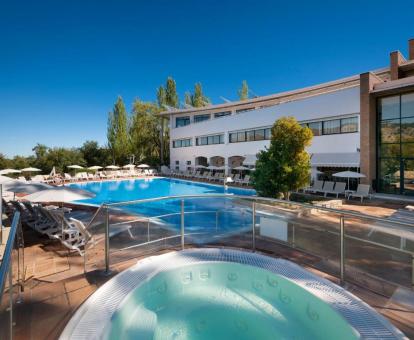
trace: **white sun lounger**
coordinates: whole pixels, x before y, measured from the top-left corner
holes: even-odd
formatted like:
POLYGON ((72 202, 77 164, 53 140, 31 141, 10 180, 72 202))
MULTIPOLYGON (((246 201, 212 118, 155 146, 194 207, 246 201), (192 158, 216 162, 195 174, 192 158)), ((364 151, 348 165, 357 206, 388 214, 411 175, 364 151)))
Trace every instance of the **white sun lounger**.
POLYGON ((364 198, 369 198, 370 200, 371 196, 370 192, 371 190, 371 186, 369 185, 363 184, 359 184, 357 188, 357 191, 349 194, 348 199, 349 199, 352 197, 359 197, 362 203, 364 198))

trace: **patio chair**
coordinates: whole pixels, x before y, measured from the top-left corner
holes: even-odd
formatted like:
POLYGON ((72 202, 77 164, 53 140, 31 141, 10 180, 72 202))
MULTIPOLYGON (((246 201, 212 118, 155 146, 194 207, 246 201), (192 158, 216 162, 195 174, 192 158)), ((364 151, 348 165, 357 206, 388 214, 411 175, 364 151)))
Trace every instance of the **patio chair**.
POLYGON ((246 175, 241 182, 242 185, 246 184, 247 185, 251 184, 250 183, 250 175, 246 175))
POLYGON ((325 181, 323 188, 324 189, 318 190, 315 192, 320 192, 324 194, 324 197, 326 197, 328 193, 332 193, 334 190, 335 182, 329 181, 325 181))
POLYGON ((371 196, 370 192, 371 190, 371 186, 369 185, 363 184, 359 184, 357 188, 356 192, 354 192, 349 194, 348 199, 349 199, 352 197, 359 197, 362 203, 364 198, 369 198, 370 200, 371 196))
POLYGON ((331 189, 331 184, 329 184, 333 182, 325 182, 325 185, 323 189, 324 195, 326 198, 328 194, 331 194, 336 195, 337 199, 341 193, 345 195, 346 183, 344 182, 335 182, 335 185, 333 189, 331 189))
POLYGON ((312 186, 308 188, 304 189, 305 194, 307 192, 315 193, 320 192, 323 190, 324 186, 324 181, 315 180, 312 186))

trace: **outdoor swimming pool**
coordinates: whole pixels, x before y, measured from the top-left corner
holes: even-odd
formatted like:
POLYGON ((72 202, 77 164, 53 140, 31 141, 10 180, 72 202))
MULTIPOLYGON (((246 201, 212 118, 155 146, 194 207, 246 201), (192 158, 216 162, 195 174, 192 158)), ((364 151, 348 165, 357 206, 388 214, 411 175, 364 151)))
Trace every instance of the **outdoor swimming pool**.
MULTIPOLYGON (((255 190, 249 189, 229 187, 225 189, 223 185, 218 185, 166 178, 155 178, 151 179, 141 179, 117 181, 79 183, 70 184, 71 187, 75 187, 90 191, 96 194, 94 198, 78 201, 78 203, 97 205, 104 203, 117 203, 161 197, 190 195, 227 194, 246 196, 251 196, 256 194, 255 190)), ((208 233, 220 227, 220 232, 236 232, 244 229, 251 228, 252 215, 249 206, 241 206, 239 202, 227 198, 204 198, 191 198, 185 200, 185 226, 186 232, 193 233, 199 232, 208 233)), ((110 209, 115 209, 140 216, 151 217, 153 223, 177 230, 180 228, 180 222, 181 200, 177 199, 140 203, 123 203, 110 209)))

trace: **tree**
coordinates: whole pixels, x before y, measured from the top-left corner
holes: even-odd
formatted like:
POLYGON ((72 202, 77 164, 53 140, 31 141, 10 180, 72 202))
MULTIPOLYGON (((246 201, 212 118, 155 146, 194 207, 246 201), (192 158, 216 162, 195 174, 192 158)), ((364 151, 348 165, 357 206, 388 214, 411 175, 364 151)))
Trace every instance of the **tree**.
POLYGON ((166 82, 165 89, 165 101, 167 105, 176 108, 180 107, 179 106, 179 101, 176 89, 176 84, 175 80, 171 77, 168 77, 166 82))
POLYGON ((194 87, 194 92, 192 95, 190 92, 186 92, 185 95, 185 103, 194 107, 201 107, 206 106, 210 104, 210 99, 203 94, 202 86, 201 83, 196 83, 194 87))
POLYGON ((160 164, 161 147, 164 151, 164 155, 168 155, 169 147, 168 130, 164 132, 163 145, 161 145, 161 140, 160 135, 163 122, 162 118, 158 115, 161 109, 154 103, 141 101, 137 99, 133 102, 132 118, 130 130, 132 151, 140 162, 144 162, 156 165, 160 164))
POLYGON ((294 117, 283 117, 276 121, 271 130, 272 135, 270 145, 266 150, 259 152, 256 164, 256 170, 252 174, 253 184, 259 195, 270 197, 279 197, 283 195, 285 199, 289 199, 289 195, 290 191, 299 189, 307 184, 309 178, 310 166, 310 158, 305 148, 310 145, 313 136, 311 130, 307 127, 303 127, 298 123, 294 117))
POLYGON ((166 109, 163 106, 167 104, 166 99, 166 95, 164 87, 161 85, 157 90, 157 102, 159 107, 163 109, 166 109))
POLYGON ((121 97, 119 96, 114 106, 113 110, 109 113, 108 118, 108 128, 107 132, 108 146, 112 154, 112 159, 114 163, 125 163, 129 154, 130 150, 130 142, 128 130, 128 117, 126 109, 123 101, 121 97))
POLYGON ((98 142, 94 141, 86 141, 79 149, 82 154, 87 166, 94 166, 98 165, 103 166, 109 164, 111 161, 110 153, 108 149, 104 147, 99 146, 98 142))
POLYGON ((242 84, 241 88, 238 91, 238 95, 240 100, 247 100, 249 97, 249 90, 248 85, 246 80, 244 80, 243 79, 242 84))

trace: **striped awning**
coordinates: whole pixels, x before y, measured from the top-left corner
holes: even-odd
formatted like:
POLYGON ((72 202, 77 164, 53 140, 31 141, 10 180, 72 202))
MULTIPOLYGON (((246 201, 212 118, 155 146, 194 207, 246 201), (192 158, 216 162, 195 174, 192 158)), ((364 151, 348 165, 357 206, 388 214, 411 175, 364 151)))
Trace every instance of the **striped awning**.
POLYGON ((355 152, 353 153, 315 153, 311 154, 311 166, 314 167, 355 167, 360 167, 360 152, 355 152))

